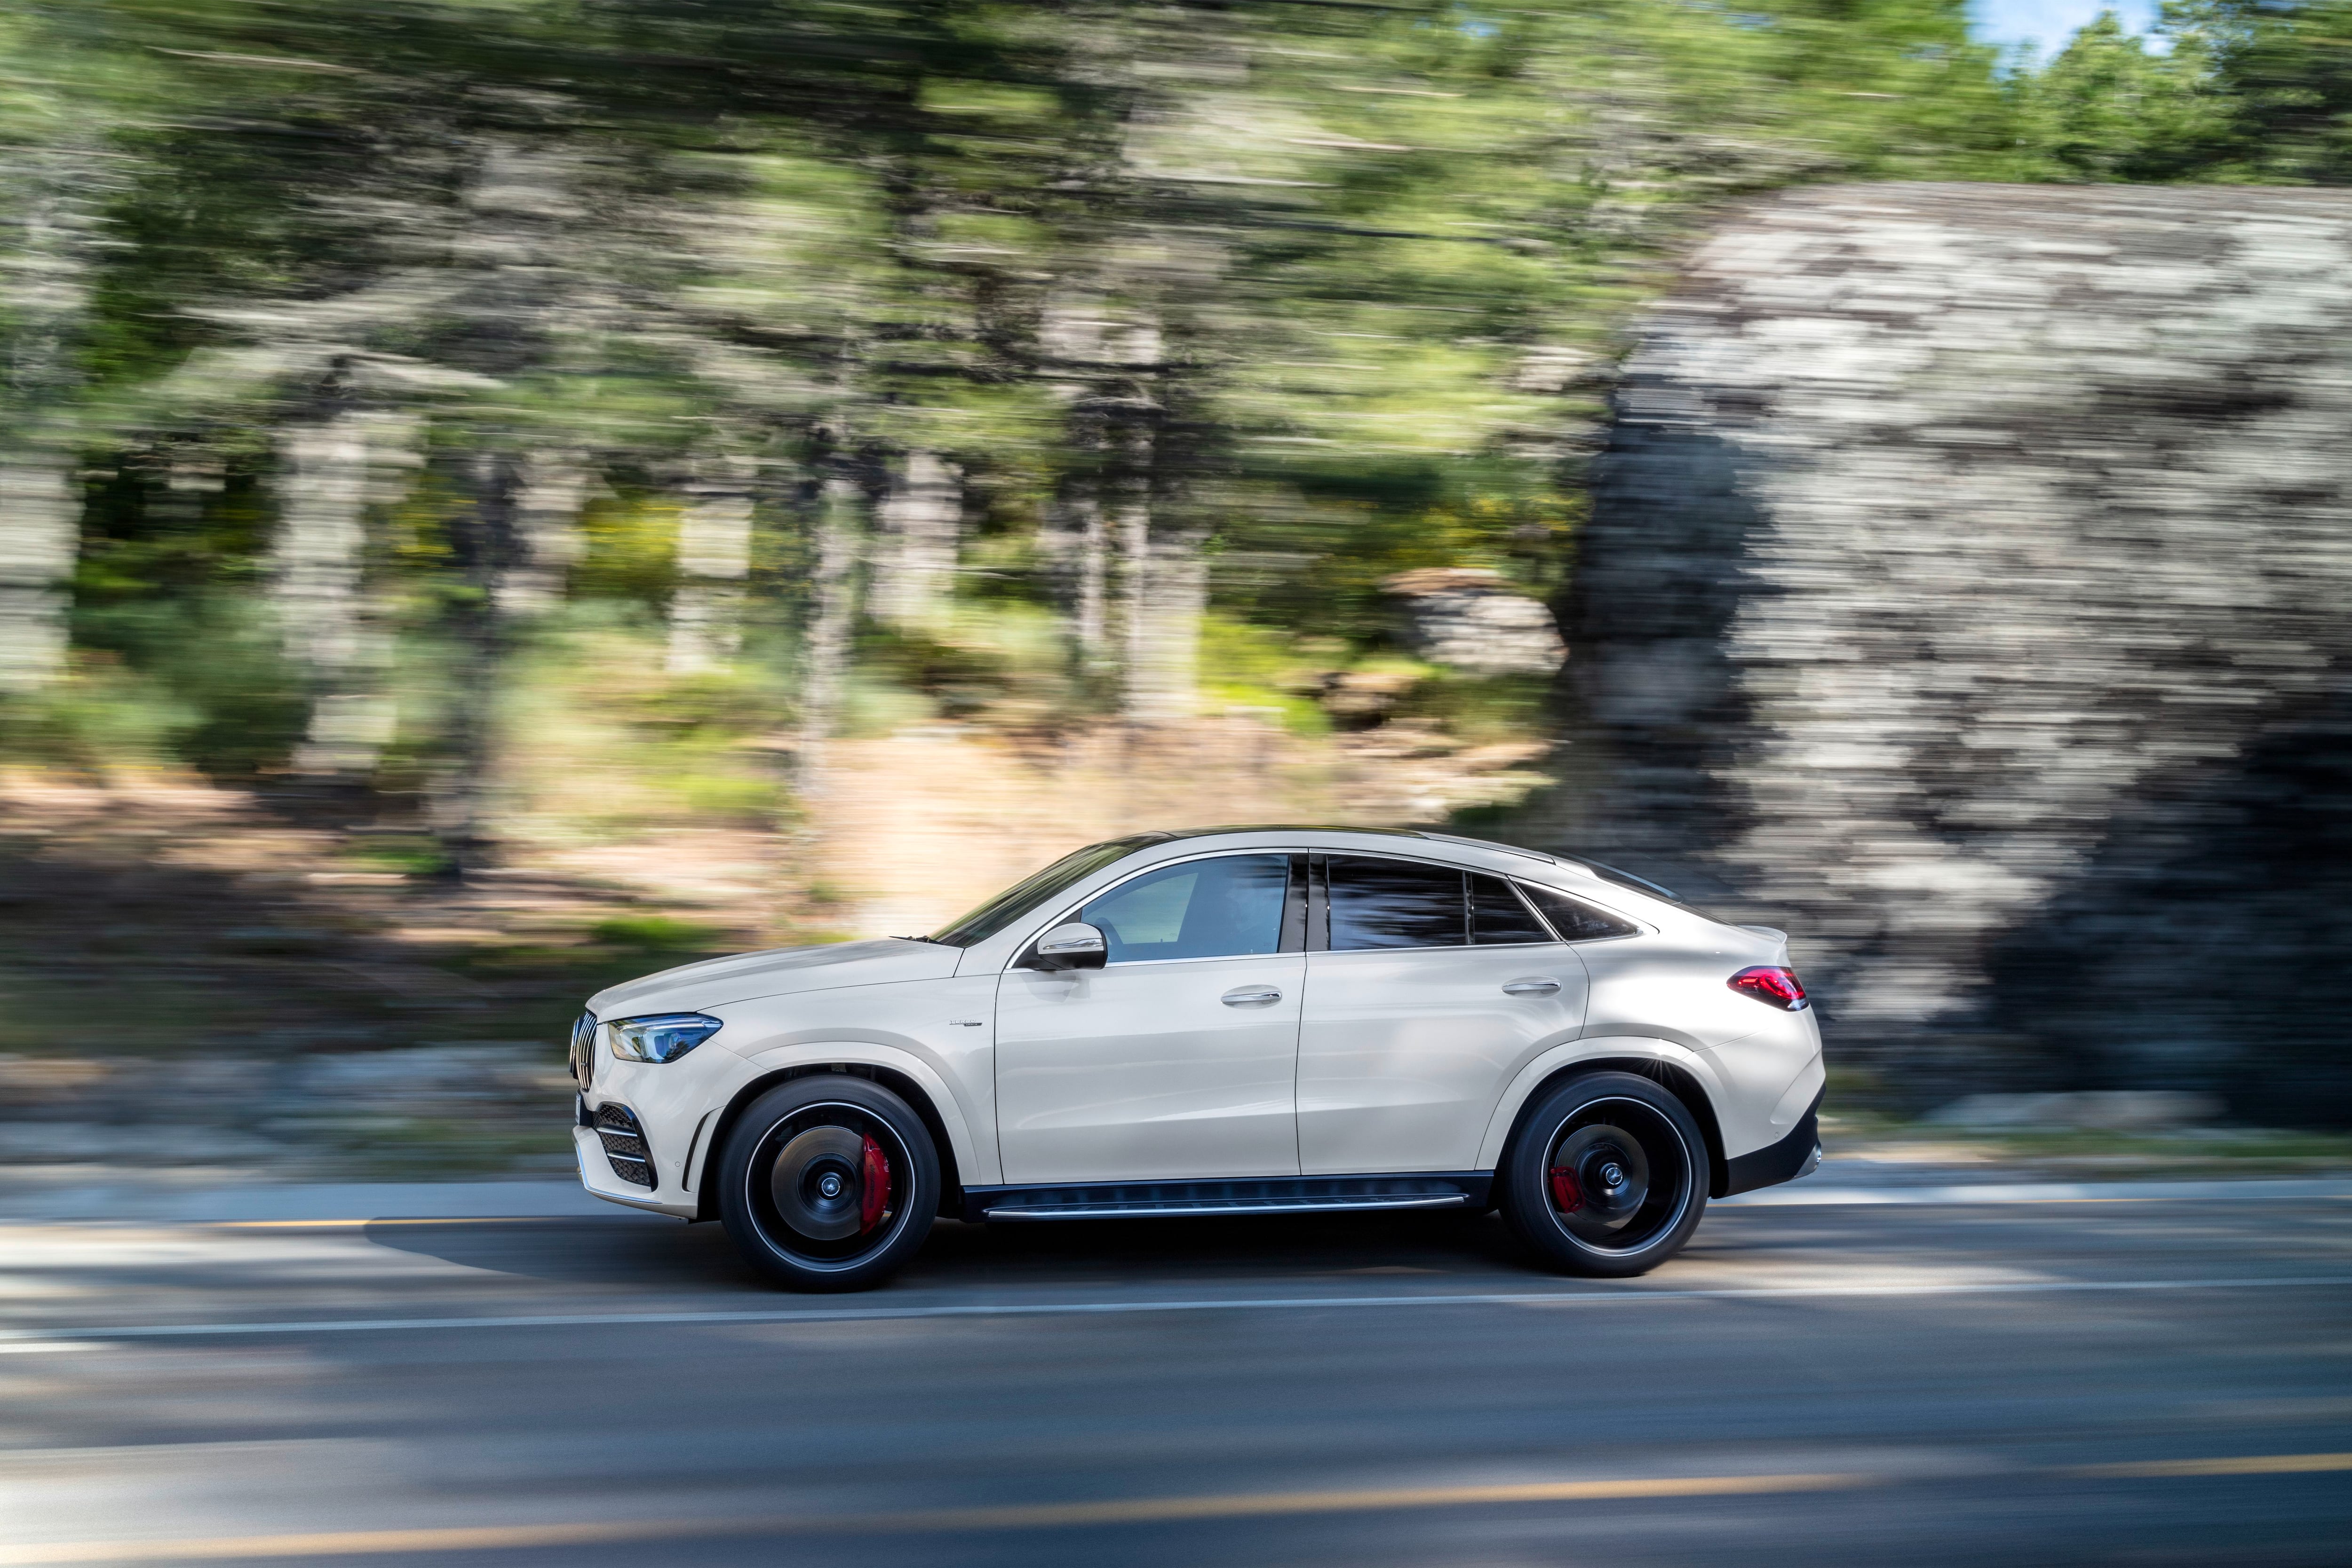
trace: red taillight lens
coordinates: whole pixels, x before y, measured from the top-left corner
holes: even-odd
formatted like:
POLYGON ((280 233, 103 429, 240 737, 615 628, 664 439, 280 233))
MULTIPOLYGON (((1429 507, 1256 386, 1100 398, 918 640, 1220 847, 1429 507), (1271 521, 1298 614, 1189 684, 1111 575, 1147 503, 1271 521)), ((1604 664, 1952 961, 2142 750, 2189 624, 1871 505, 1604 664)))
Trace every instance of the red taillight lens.
POLYGON ((1751 967, 1733 976, 1727 983, 1730 988, 1776 1008, 1791 1012, 1804 1009, 1808 1004, 1804 989, 1792 970, 1784 967, 1751 967))

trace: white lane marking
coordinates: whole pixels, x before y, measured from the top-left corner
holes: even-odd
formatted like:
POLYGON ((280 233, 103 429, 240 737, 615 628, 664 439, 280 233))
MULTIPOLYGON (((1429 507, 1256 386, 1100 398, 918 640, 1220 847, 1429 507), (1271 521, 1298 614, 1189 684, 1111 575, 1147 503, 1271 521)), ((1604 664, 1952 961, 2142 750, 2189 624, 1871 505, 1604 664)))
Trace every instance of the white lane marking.
POLYGON ((2148 1292, 2352 1286, 2352 1274, 2203 1280, 2059 1281, 1952 1283, 1888 1282, 1839 1285, 1664 1290, 1633 1288, 1617 1291, 1511 1292, 1330 1297, 1242 1298, 1130 1301, 959 1303, 930 1306, 719 1312, 672 1312, 340 1320, 107 1326, 0 1331, 0 1344, 68 1339, 86 1341, 363 1332, 422 1332, 504 1328, 825 1322, 993 1317, 1142 1314, 1186 1312, 1326 1310, 1455 1306, 1605 1306, 1681 1301, 1821 1300, 2094 1292, 2148 1292))
MULTIPOLYGON (((577 1546, 797 1533, 924 1533, 1025 1531, 1463 1507, 1637 1500, 1845 1490, 1913 1479, 1881 1473, 1819 1472, 1345 1489, 918 1509, 893 1513, 552 1521, 536 1524, 436 1527, 289 1534, 0 1544, 0 1563, 12 1568, 89 1563, 404 1554, 577 1546)), ((2340 1473, 2352 1468, 2352 1453, 2314 1453, 2224 1457, 2019 1469, 2011 1475, 2082 1479, 2164 1479, 2340 1473)))
POLYGON ((2252 1200, 2352 1199, 2352 1182, 2329 1178, 2323 1179, 2163 1181, 2084 1183, 1996 1183, 1872 1187, 1784 1184, 1709 1202, 1709 1208, 1800 1207, 1961 1205, 1993 1206, 2063 1203, 2252 1200))

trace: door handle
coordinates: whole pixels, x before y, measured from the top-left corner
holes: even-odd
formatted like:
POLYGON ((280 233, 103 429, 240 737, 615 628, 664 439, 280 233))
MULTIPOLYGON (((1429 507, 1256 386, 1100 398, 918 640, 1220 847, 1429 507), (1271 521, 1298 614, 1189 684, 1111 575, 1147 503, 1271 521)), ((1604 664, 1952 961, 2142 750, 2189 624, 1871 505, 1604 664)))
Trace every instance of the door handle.
POLYGON ((1505 994, 1514 996, 1549 996, 1559 992, 1561 986, 1555 980, 1540 978, 1528 978, 1506 983, 1502 988, 1505 994))
POLYGON ((1224 1005, 1235 1007, 1265 1005, 1279 1001, 1283 993, 1277 988, 1261 986, 1238 988, 1224 993, 1221 999, 1224 1005))

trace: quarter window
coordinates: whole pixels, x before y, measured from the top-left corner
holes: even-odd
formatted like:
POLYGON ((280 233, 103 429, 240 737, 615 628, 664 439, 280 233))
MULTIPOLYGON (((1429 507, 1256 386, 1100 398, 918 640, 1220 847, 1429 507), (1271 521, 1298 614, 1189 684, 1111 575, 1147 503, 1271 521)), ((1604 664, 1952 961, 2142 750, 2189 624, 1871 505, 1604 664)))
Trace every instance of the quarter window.
POLYGON ((1470 873, 1470 894, 1473 942, 1479 945, 1502 945, 1548 943, 1554 938, 1503 878, 1482 873, 1470 873))
POLYGON ((1519 882, 1518 887, 1539 910, 1563 941, 1572 942, 1636 935, 1640 928, 1632 923, 1587 905, 1562 894, 1534 884, 1519 882))
POLYGON ((1469 936, 1462 871, 1386 859, 1333 857, 1328 862, 1328 946, 1331 950, 1463 946, 1469 936))
POLYGON ((1083 906, 1076 917, 1103 931, 1110 964, 1277 953, 1291 862, 1287 854, 1253 854, 1181 862, 1140 875, 1083 906))

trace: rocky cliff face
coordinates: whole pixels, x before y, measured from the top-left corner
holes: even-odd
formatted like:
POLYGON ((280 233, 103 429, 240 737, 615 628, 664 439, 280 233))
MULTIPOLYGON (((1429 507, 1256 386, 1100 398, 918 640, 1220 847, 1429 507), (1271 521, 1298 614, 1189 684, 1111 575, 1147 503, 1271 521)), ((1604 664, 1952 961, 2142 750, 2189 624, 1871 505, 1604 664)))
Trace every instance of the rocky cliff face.
POLYGON ((1837 1047, 1916 1101, 1977 1087, 2211 1089, 2248 1116, 2352 1122, 2352 1012, 2337 997, 2352 939, 2352 194, 2275 190, 1882 185, 1823 188, 1765 202, 1724 225, 1647 325, 1626 372, 1567 623, 1572 776, 1541 831, 1668 873, 1793 931, 1837 1047))

